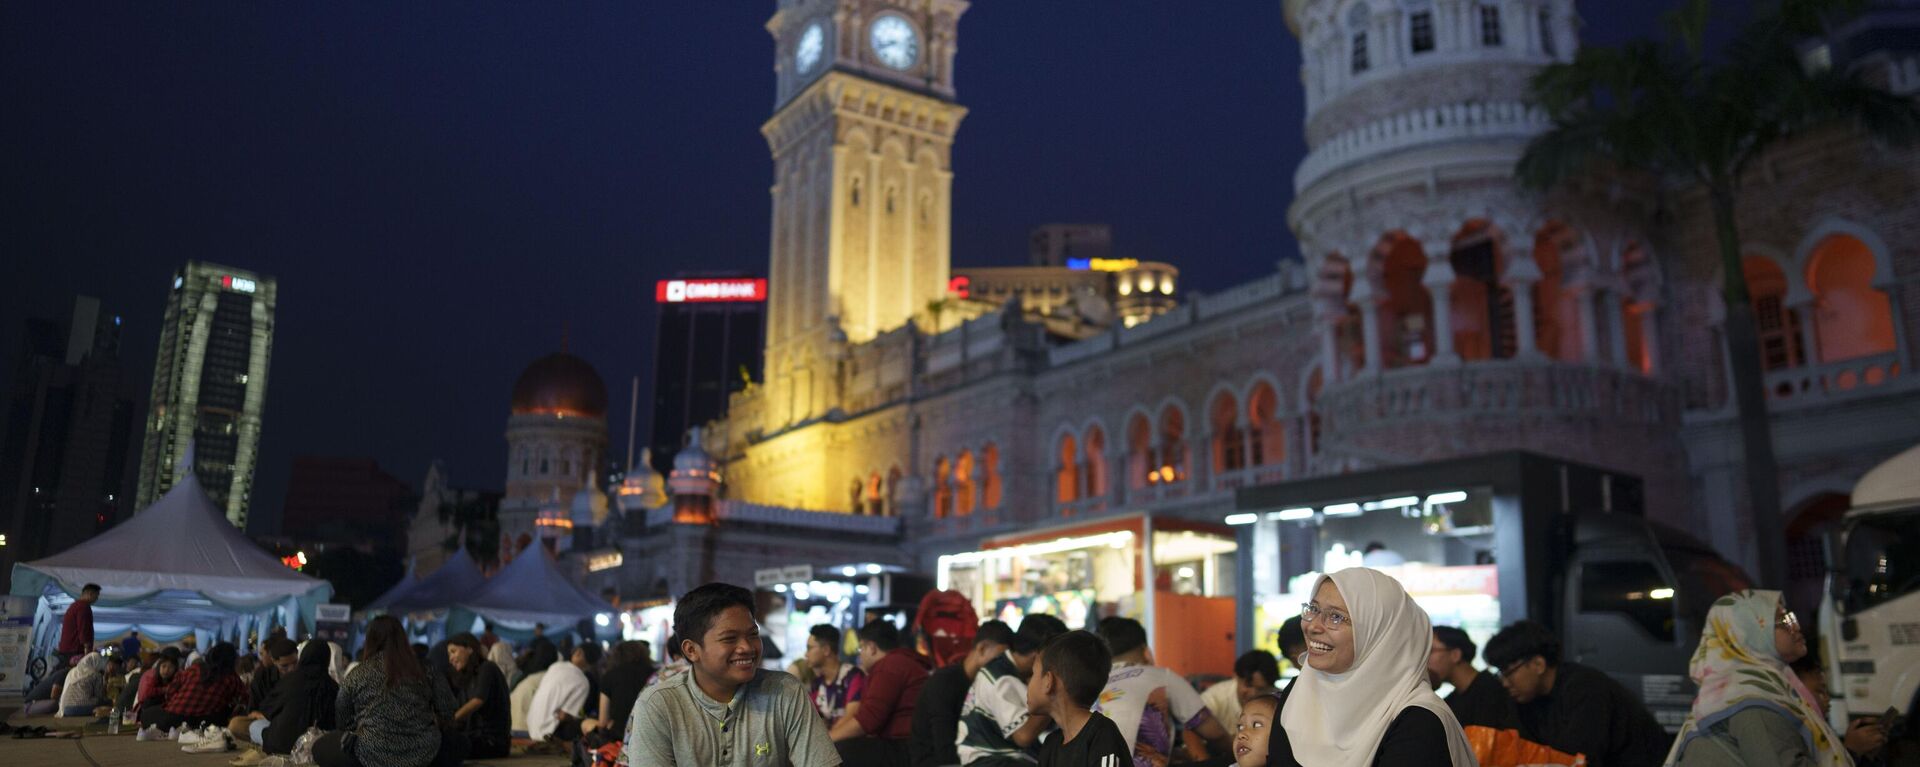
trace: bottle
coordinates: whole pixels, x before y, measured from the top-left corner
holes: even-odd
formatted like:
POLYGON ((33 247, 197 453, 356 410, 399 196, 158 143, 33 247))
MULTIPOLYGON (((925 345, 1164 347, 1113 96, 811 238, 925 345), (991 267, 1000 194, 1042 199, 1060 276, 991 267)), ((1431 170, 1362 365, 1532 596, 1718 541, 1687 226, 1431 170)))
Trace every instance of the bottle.
POLYGON ((122 724, 123 712, 121 708, 117 705, 111 710, 108 722, 108 735, 119 735, 122 724))

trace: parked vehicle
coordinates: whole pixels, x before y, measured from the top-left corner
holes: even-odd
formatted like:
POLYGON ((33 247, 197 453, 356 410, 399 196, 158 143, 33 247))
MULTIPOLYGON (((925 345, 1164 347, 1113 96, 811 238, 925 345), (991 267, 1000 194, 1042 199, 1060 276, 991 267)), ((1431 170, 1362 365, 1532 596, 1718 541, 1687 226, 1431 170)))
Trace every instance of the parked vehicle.
POLYGON ((1852 507, 1828 538, 1829 572, 1818 620, 1822 658, 1827 670, 1832 701, 1829 713, 1833 725, 1842 732, 1852 717, 1884 714, 1890 708, 1909 715, 1920 706, 1920 446, 1916 446, 1879 465, 1861 478, 1852 492, 1852 507))

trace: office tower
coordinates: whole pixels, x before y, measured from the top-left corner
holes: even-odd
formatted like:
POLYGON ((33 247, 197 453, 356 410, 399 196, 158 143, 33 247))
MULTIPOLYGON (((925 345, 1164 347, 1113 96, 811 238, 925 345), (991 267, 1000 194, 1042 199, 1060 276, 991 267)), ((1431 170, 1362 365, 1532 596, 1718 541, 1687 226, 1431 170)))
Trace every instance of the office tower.
POLYGON ((657 319, 650 438, 654 468, 663 475, 669 472, 690 428, 726 416, 730 394, 744 389, 750 381, 761 381, 767 280, 741 276, 711 277, 684 276, 656 283, 657 319))
POLYGON ((162 326, 140 469, 136 508, 145 508, 174 485, 176 463, 192 449, 193 467, 207 492, 236 526, 245 528, 260 435, 272 341, 277 284, 273 278, 206 262, 189 262, 175 274, 162 326))

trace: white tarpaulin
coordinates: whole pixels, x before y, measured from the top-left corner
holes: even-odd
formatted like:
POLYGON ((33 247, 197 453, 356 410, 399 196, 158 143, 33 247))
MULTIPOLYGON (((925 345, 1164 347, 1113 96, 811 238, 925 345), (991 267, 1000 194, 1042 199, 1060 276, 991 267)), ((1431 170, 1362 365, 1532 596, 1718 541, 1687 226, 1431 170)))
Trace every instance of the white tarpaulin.
POLYGON ((164 497, 119 525, 68 550, 40 560, 14 565, 11 594, 39 599, 33 640, 37 652, 54 645, 63 612, 86 583, 100 584, 103 594, 94 607, 96 637, 109 637, 134 627, 153 640, 165 642, 188 633, 202 634, 201 639, 244 636, 247 632, 300 621, 311 628, 314 606, 331 599, 331 584, 293 571, 237 530, 213 503, 189 471, 164 497))

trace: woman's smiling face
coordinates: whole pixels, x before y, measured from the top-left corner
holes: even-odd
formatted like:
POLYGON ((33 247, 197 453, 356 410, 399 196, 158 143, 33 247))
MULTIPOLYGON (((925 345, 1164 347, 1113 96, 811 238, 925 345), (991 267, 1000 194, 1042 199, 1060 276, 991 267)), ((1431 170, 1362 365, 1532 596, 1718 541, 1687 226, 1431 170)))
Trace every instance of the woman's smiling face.
POLYGON ((1355 661, 1354 634, 1348 607, 1333 580, 1328 578, 1322 580, 1316 591, 1307 616, 1303 617, 1303 626, 1308 645, 1307 660, 1309 666, 1324 673, 1341 674, 1351 669, 1355 661), (1314 609, 1318 611, 1317 615, 1312 614, 1314 609))

